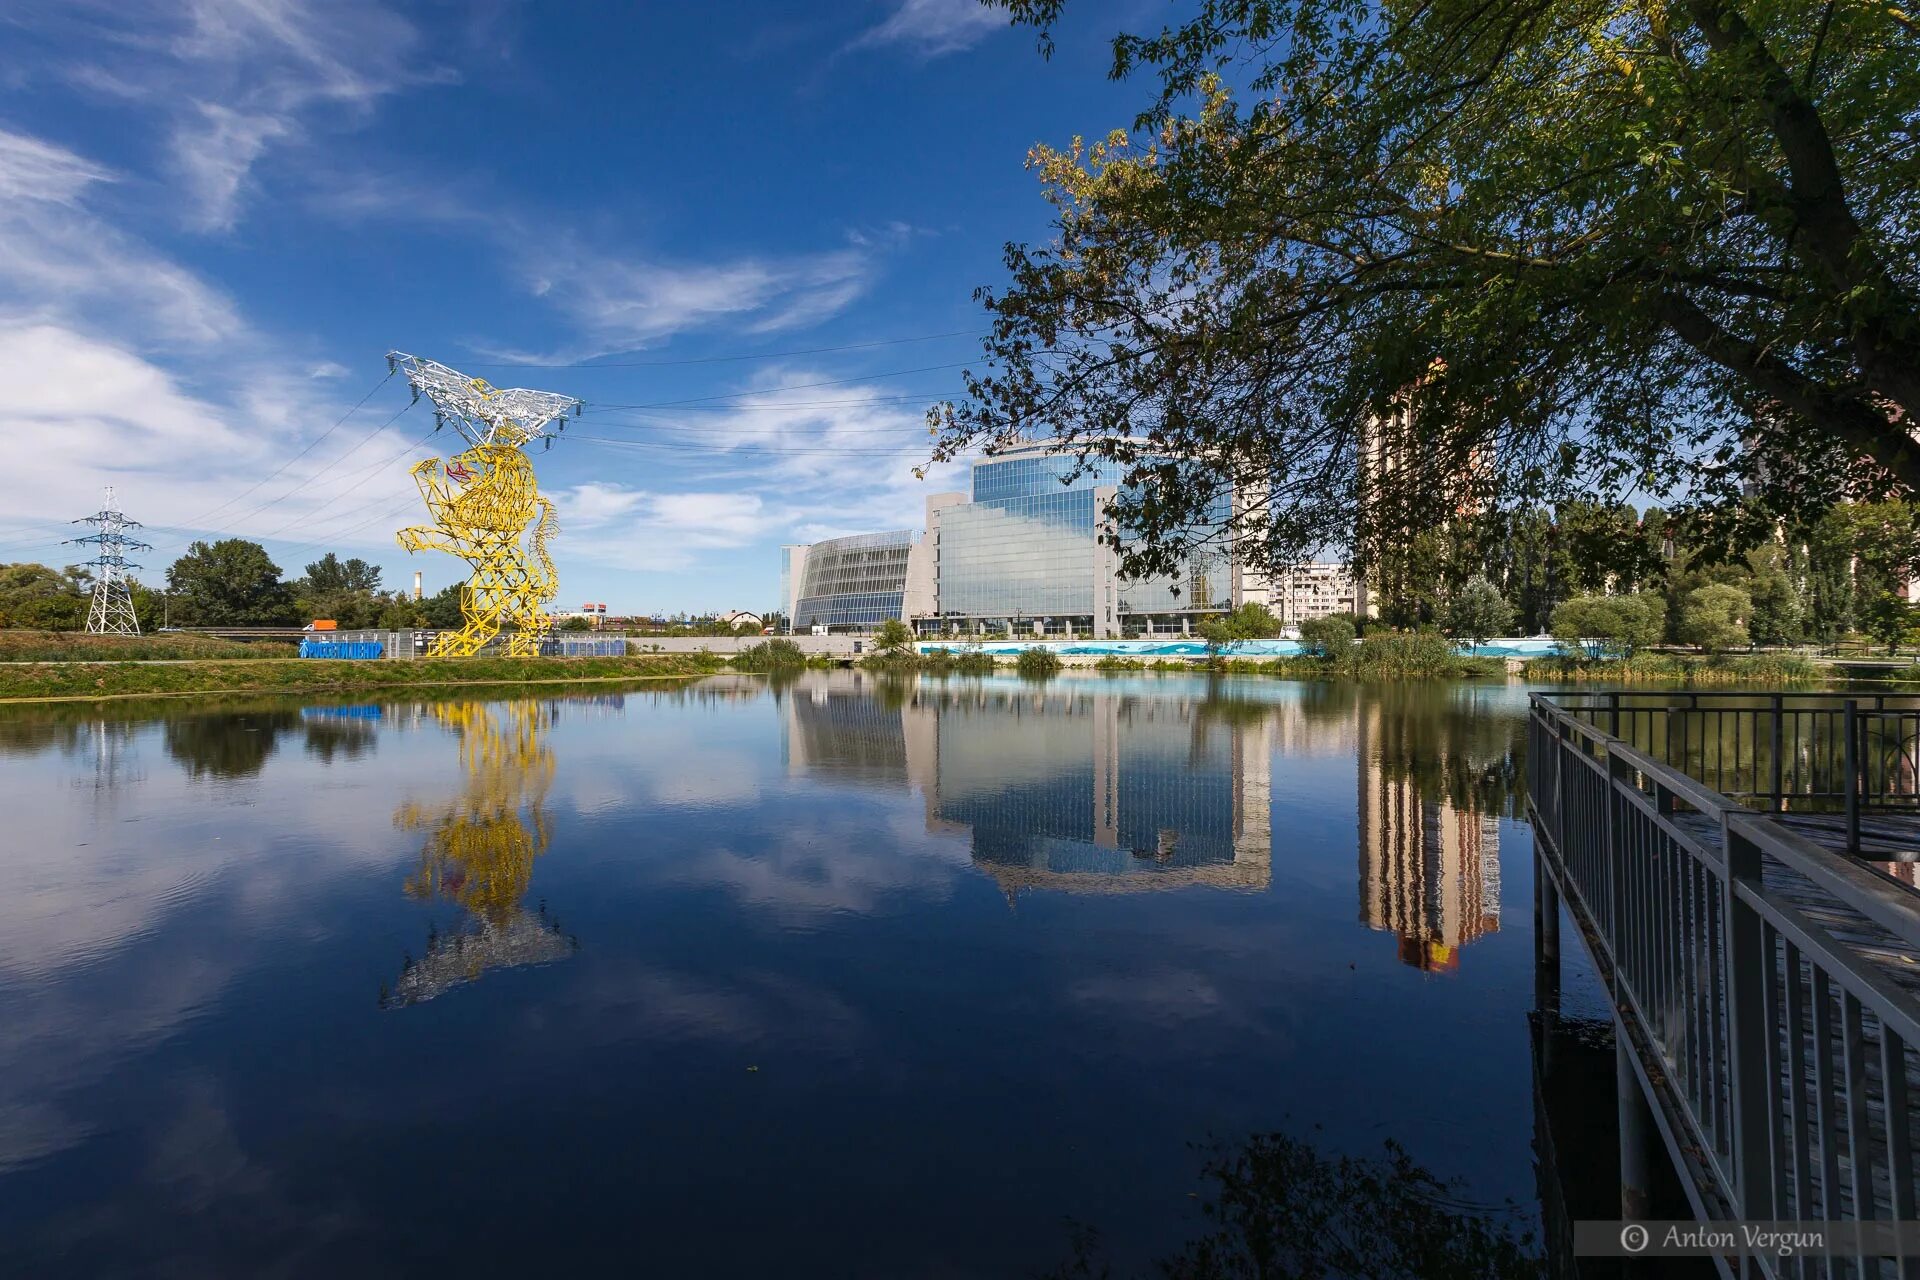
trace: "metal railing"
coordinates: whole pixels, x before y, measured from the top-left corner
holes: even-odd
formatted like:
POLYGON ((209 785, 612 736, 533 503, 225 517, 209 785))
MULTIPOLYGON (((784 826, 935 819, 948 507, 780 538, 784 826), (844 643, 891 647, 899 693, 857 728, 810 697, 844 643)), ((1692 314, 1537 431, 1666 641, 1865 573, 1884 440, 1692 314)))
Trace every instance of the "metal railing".
POLYGON ((1920 697, 1902 694, 1799 693, 1745 694, 1678 691, 1555 694, 1552 701, 1563 711, 1702 783, 1719 794, 1761 810, 1845 813, 1849 850, 1859 850, 1860 816, 1875 813, 1920 813, 1920 697))
MULTIPOLYGON (((1560 700, 1534 694, 1529 721, 1529 797, 1546 865, 1606 980, 1671 1154, 1699 1216, 1711 1220, 1912 1220, 1915 1216, 1914 1100, 1920 1074, 1920 896, 1848 857, 1826 850, 1697 780, 1627 738, 1641 709, 1586 694, 1560 700), (1623 729, 1619 736, 1593 722, 1596 709, 1623 729)), ((1920 1259, 1750 1260, 1744 1265, 1762 1275, 1916 1276, 1920 1259)))

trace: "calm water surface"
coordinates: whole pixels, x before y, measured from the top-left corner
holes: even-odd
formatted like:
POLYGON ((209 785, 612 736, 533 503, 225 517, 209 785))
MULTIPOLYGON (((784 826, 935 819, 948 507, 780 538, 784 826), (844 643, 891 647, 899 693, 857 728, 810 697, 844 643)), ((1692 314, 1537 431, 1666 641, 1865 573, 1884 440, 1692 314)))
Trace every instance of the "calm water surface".
POLYGON ((1094 1227, 1123 1269, 1166 1255, 1201 1229, 1201 1172, 1210 1152, 1277 1129, 1333 1154, 1377 1154, 1390 1138, 1476 1203, 1537 1214, 1528 1018, 1532 1000, 1531 842, 1519 788, 1524 693, 1516 684, 1382 688, 1158 677, 876 682, 835 673, 776 688, 744 677, 625 694, 529 699, 0 710, 0 1271, 9 1274, 560 1274, 605 1268, 659 1275, 1032 1275, 1068 1258, 1071 1223, 1094 1227))

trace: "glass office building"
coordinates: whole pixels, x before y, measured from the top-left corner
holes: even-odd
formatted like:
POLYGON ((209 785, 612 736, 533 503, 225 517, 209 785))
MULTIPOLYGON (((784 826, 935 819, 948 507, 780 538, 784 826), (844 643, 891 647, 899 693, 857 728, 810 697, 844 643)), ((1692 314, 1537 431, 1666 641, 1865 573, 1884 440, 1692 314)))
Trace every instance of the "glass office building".
MULTIPOLYGON (((792 629, 870 630, 889 618, 903 619, 925 635, 973 634, 1068 635, 1097 638, 1188 631, 1196 614, 1236 607, 1249 598, 1265 602, 1264 589, 1219 551, 1196 552, 1174 576, 1121 579, 1118 551, 1100 540, 1107 504, 1124 491, 1125 466, 1097 458, 1083 464, 1074 456, 1037 443, 973 463, 970 491, 929 497, 925 538, 903 531, 837 539, 805 547, 783 547, 783 596, 791 605, 792 629)), ((1221 496, 1215 518, 1224 527, 1232 508, 1231 496, 1221 496)))
MULTIPOLYGON (((1177 576, 1119 579, 1117 555, 1098 541, 1104 503, 1122 492, 1126 466, 1095 458, 1083 465, 1075 456, 1040 445, 974 463, 971 500, 930 511, 929 528, 935 550, 936 617, 915 620, 923 632, 996 631, 1109 635, 1153 625, 1145 620, 1158 615, 1163 629, 1178 628, 1180 616, 1231 606, 1232 581, 1226 556, 1213 551, 1194 554, 1177 576)), ((1231 501, 1223 495, 1216 518, 1224 525, 1231 501)))
MULTIPOLYGON (((871 630, 887 619, 902 619, 908 567, 915 539, 913 530, 901 530, 826 540, 806 547, 799 565, 797 593, 792 606, 791 628, 802 633, 818 625, 840 630, 871 630)), ((795 558, 783 547, 784 565, 791 566, 795 558)))

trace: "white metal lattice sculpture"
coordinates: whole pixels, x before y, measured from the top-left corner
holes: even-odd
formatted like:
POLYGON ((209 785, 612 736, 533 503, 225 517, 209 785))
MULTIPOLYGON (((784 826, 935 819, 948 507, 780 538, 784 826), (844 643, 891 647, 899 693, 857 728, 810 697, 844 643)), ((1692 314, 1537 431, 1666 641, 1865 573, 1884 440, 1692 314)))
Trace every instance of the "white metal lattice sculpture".
POLYGON ((95 546, 97 555, 88 564, 94 573, 94 584, 87 626, 88 633, 139 636, 140 630, 131 595, 131 571, 142 567, 127 561, 127 552, 150 550, 151 545, 130 536, 128 530, 141 528, 140 523, 129 519, 114 506, 112 486, 107 486, 103 508, 98 513, 71 522, 93 526, 93 534, 66 540, 67 544, 95 546))

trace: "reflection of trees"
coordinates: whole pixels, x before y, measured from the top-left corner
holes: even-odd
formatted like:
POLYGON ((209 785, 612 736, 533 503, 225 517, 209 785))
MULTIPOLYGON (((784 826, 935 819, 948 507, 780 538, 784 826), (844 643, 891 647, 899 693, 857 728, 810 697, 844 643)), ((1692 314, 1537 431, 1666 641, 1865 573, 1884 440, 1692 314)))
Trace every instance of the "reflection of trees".
POLYGON ((1379 684, 1366 688, 1367 704, 1362 713, 1368 717, 1373 762, 1390 778, 1412 782, 1423 800, 1444 802, 1462 812, 1521 818, 1524 808, 1524 713, 1489 705, 1476 698, 1473 688, 1411 684, 1379 684))
POLYGON ((305 724, 305 751, 330 765, 336 758, 351 761, 371 753, 379 740, 375 726, 381 708, 375 707, 305 708, 302 713, 305 724), (372 713, 366 716, 351 714, 363 711, 372 713))
MULTIPOLYGON (((1210 1186, 1203 1206, 1211 1228, 1157 1265, 1157 1273, 1178 1280, 1279 1280, 1338 1277, 1360 1280, 1505 1280, 1542 1275, 1542 1260, 1529 1233, 1515 1228, 1508 1216, 1463 1208, 1455 1188, 1420 1166, 1392 1141, 1381 1158, 1329 1157, 1299 1139, 1276 1133, 1255 1136, 1237 1149, 1214 1156, 1203 1172, 1210 1186)), ((1079 1232, 1073 1261, 1049 1273, 1058 1280, 1113 1276, 1094 1231, 1079 1232)))
POLYGON ((544 907, 534 914, 521 906, 536 858, 545 852, 550 838, 543 804, 554 775, 554 761, 543 734, 556 716, 552 704, 524 701, 505 704, 448 703, 432 706, 431 715, 458 736, 467 785, 462 793, 444 806, 406 805, 395 815, 396 826, 429 831, 418 870, 405 882, 406 893, 420 899, 447 898, 459 904, 471 917, 465 929, 430 935, 426 958, 407 962, 392 991, 382 993, 383 1006, 422 1003, 491 969, 549 962, 571 954, 574 944, 546 915, 544 907))
POLYGON ((190 777, 242 778, 257 775, 275 748, 278 735, 297 726, 300 718, 295 710, 240 713, 219 713, 169 717, 164 723, 164 745, 169 755, 186 767, 190 777))

